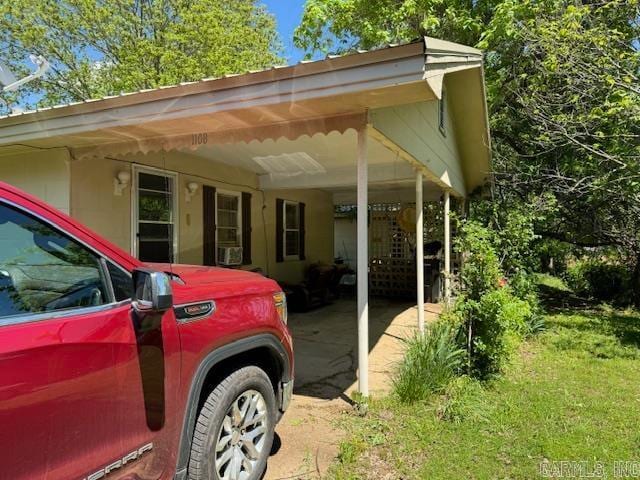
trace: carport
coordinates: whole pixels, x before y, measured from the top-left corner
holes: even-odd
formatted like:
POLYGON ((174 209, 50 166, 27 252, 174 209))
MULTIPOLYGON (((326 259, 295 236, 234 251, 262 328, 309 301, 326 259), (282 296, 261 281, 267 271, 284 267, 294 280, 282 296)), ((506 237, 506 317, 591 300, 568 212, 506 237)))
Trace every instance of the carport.
MULTIPOLYGON (((68 148, 71 160, 99 159, 184 151, 205 161, 218 161, 256 174, 260 193, 292 189, 313 189, 332 193, 335 204, 351 203, 357 206, 357 344, 358 390, 366 397, 369 393, 369 249, 368 210, 372 202, 402 201, 423 205, 424 201, 443 199, 444 219, 444 251, 443 270, 445 299, 450 296, 451 249, 449 211, 452 196, 461 200, 485 182, 489 167, 490 148, 481 51, 428 37, 414 43, 361 52, 257 72, 200 81, 33 112, 2 119, 0 145, 16 154, 34 149, 68 148)), ((416 230, 417 326, 424 330, 424 241, 423 208, 416 208, 416 230)))

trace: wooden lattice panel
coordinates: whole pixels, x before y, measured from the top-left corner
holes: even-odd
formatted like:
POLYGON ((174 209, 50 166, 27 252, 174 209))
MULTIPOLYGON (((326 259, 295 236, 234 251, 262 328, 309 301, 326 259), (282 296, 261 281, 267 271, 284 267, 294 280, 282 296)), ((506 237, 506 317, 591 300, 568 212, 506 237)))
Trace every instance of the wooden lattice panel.
POLYGON ((370 228, 369 232, 370 244, 370 291, 372 295, 392 297, 409 298, 415 297, 416 285, 416 272, 414 255, 415 241, 415 234, 403 230, 398 223, 397 218, 399 212, 408 205, 403 205, 399 204, 371 204, 370 209, 370 228))

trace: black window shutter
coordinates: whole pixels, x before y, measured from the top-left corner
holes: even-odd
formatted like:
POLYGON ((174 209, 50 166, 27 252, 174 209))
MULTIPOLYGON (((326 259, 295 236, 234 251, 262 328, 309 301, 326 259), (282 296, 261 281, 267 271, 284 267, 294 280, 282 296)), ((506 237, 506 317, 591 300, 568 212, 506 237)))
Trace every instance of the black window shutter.
POLYGON ((208 186, 204 185, 203 188, 203 265, 216 265, 216 245, 215 241, 216 237, 216 225, 215 221, 216 215, 216 191, 215 187, 208 186))
POLYGON ((243 265, 248 265, 252 263, 251 252, 251 235, 252 231, 251 224, 251 203, 252 195, 247 192, 242 192, 242 261, 243 265))
POLYGON ((300 260, 305 260, 305 203, 299 203, 299 226, 300 230, 299 237, 299 256, 300 260))
POLYGON ((283 215, 283 211, 284 201, 281 199, 276 199, 276 262, 283 262, 283 244, 284 246, 283 238, 284 230, 283 215))

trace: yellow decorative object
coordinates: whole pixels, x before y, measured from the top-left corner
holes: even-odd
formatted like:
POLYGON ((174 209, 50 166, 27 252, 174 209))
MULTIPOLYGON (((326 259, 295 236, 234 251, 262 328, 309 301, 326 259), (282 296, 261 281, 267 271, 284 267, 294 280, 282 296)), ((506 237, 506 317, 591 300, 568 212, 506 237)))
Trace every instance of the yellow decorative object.
POLYGON ((399 226, 404 232, 409 233, 415 233, 416 217, 416 209, 413 207, 404 207, 397 213, 396 220, 399 226))

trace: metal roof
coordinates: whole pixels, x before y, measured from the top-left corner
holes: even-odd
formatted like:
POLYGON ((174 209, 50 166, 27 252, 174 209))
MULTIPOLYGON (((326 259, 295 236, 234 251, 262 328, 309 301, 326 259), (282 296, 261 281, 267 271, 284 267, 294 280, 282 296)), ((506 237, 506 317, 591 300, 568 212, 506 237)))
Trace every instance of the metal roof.
POLYGON ((313 60, 307 60, 303 59, 295 64, 283 65, 276 65, 265 69, 249 70, 237 73, 227 74, 217 77, 207 77, 200 80, 194 81, 181 82, 177 84, 160 86, 155 88, 149 88, 128 92, 122 92, 117 95, 109 95, 101 97, 64 103, 46 107, 38 107, 38 108, 0 115, 0 120, 8 118, 20 117, 40 112, 55 110, 78 105, 101 102, 113 99, 177 88, 198 84, 202 85, 207 83, 235 77, 253 75, 270 71, 280 70, 324 62, 328 60, 334 60, 394 48, 402 46, 418 44, 425 41, 422 39, 404 43, 390 43, 378 48, 368 50, 360 49, 351 50, 338 54, 327 54, 324 58, 313 60))

